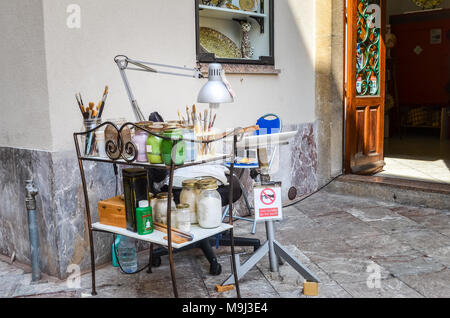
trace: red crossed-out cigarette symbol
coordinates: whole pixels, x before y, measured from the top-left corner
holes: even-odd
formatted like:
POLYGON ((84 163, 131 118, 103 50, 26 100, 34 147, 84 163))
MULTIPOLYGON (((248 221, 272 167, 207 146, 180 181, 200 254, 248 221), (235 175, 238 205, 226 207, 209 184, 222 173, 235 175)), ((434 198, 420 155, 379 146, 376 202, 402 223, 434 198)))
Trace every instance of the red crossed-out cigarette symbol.
POLYGON ((275 191, 273 189, 267 188, 261 191, 260 199, 262 203, 266 205, 270 205, 274 203, 276 199, 275 191))

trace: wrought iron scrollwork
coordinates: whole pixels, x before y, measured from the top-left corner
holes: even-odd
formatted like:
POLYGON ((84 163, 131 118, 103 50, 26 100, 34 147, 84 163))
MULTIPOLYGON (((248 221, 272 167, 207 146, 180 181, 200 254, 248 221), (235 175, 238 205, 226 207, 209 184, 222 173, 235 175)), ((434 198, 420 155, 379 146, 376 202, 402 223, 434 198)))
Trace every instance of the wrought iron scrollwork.
MULTIPOLYGON (((112 161, 116 161, 122 159, 128 163, 132 163, 135 161, 138 154, 137 147, 131 140, 131 128, 138 129, 146 132, 150 135, 156 136, 165 140, 173 140, 175 146, 178 142, 183 141, 201 144, 207 144, 218 141, 233 135, 237 136, 238 141, 242 139, 244 134, 245 129, 241 128, 236 128, 231 131, 217 135, 208 140, 180 138, 176 137, 170 137, 156 133, 134 123, 128 122, 119 127, 111 122, 105 122, 88 131, 76 133, 74 135, 75 139, 79 136, 85 136, 93 134, 97 130, 105 126, 105 151, 108 157, 112 161)), ((77 148, 79 144, 76 142, 77 148)))
POLYGON ((379 91, 380 69, 380 45, 381 35, 380 28, 374 25, 375 12, 370 10, 374 5, 379 7, 381 1, 377 0, 358 0, 357 9, 357 30, 356 75, 357 80, 356 85, 357 96, 371 96, 378 95, 379 91))

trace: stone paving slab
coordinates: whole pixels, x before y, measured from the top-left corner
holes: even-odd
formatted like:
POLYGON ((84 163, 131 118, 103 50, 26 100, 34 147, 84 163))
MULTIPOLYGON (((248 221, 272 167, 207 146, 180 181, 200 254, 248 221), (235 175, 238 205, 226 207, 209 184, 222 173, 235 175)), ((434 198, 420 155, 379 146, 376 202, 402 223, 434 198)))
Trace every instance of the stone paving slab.
POLYGON ((427 229, 411 231, 399 234, 397 233, 392 235, 392 237, 399 241, 412 247, 413 248, 426 254, 428 251, 443 247, 450 246, 450 238, 446 236, 431 230, 427 229))
POLYGON ((386 256, 398 254, 406 253, 412 250, 411 246, 403 243, 391 235, 382 234, 384 235, 369 236, 371 237, 365 236, 357 238, 346 238, 343 240, 346 244, 352 248, 352 253, 354 256, 358 255, 362 257, 367 257, 386 256))
MULTIPOLYGON (((413 207, 344 195, 320 192, 295 205, 284 209, 284 221, 275 223, 276 239, 321 279, 318 297, 343 298, 354 297, 450 297, 450 240, 449 211, 413 207), (380 288, 371 288, 367 283, 371 281, 374 268, 379 270, 380 288)), ((98 297, 173 297, 168 260, 167 256, 163 256, 161 267, 152 269, 152 274, 143 271, 136 275, 126 275, 110 265, 97 266, 96 277, 98 297)), ((229 246, 215 251, 222 268, 221 276, 209 275, 209 264, 200 250, 191 250, 174 255, 177 284, 181 297, 232 298, 236 296, 236 290, 220 293, 215 290, 215 285, 221 283, 231 274, 229 246)), ((67 282, 45 277, 45 283, 30 285, 31 274, 9 263, 0 261, 0 297, 89 297, 91 289, 91 273, 82 275, 80 289, 69 288, 67 282)), ((267 255, 240 282, 242 297, 270 298, 275 297, 285 297, 304 298, 302 292, 304 279, 286 263, 280 266, 280 273, 271 273, 267 255)), ((235 235, 265 240, 265 227, 263 223, 258 223, 256 235, 249 234, 253 223, 238 221, 235 228, 235 235)), ((254 250, 250 247, 236 247, 236 252, 240 254, 243 262, 254 250)), ((140 267, 148 262, 148 252, 139 253, 140 267)))
POLYGON ((381 280, 379 286, 374 285, 368 286, 366 282, 345 283, 341 284, 344 289, 353 297, 358 298, 423 298, 423 296, 400 280, 396 278, 390 278, 381 280))
POLYGON ((410 251, 409 253, 399 254, 387 256, 380 256, 370 258, 376 263, 385 268, 396 277, 400 277, 402 275, 409 275, 433 272, 437 272, 442 270, 446 268, 445 265, 430 257, 420 252, 410 251))
POLYGON ((431 298, 450 298, 450 270, 446 269, 441 271, 421 274, 413 275, 400 276, 399 278, 409 286, 417 291, 426 297, 431 298))
MULTIPOLYGON (((331 277, 335 281, 340 284, 344 283, 355 282, 366 282, 369 278, 371 273, 367 271, 370 267, 370 266, 375 264, 373 260, 361 258, 335 258, 329 261, 319 262, 317 265, 331 277)), ((391 277, 391 273, 387 269, 380 265, 380 279, 385 279, 391 277)))

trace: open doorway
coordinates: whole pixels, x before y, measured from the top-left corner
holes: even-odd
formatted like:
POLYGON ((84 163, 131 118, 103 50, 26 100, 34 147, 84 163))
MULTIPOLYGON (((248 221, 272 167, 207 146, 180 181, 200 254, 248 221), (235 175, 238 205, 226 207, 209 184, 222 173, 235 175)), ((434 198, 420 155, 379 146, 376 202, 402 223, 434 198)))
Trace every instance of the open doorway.
POLYGON ((411 0, 387 0, 386 4, 387 24, 385 41, 386 45, 386 70, 384 136, 384 168, 376 176, 387 176, 415 180, 450 184, 450 79, 450 0, 444 0, 435 10, 422 10, 411 0))

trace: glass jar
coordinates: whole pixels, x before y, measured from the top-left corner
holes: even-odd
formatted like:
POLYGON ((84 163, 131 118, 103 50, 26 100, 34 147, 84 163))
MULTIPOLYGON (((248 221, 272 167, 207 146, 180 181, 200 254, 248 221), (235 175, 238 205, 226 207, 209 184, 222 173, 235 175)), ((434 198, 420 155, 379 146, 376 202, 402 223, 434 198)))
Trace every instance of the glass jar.
POLYGON ((95 133, 97 148, 98 152, 98 156, 102 158, 108 158, 107 154, 106 153, 106 149, 105 134, 104 130, 100 129, 95 132, 95 133))
POLYGON ((141 129, 135 129, 135 134, 132 139, 133 142, 136 147, 137 152, 136 161, 139 162, 146 162, 148 161, 146 151, 146 144, 148 137, 149 134, 145 131, 141 129))
MULTIPOLYGON (((168 192, 164 192, 157 195, 157 197, 155 219, 156 222, 161 223, 167 225, 167 218, 168 196, 168 192)), ((176 205, 174 201, 172 195, 171 210, 171 226, 175 228, 176 220, 176 205)))
POLYGON ((148 162, 152 164, 159 164, 163 163, 163 161, 161 153, 161 146, 163 139, 159 137, 150 134, 146 142, 146 150, 148 162))
POLYGON ((186 232, 190 232, 191 228, 191 212, 189 204, 178 204, 177 207, 176 220, 177 220, 176 224, 176 228, 182 231, 186 232))
POLYGON ((221 197, 217 190, 218 186, 216 181, 204 182, 202 186, 201 191, 197 198, 196 205, 197 203, 197 212, 198 220, 200 227, 205 228, 216 228, 220 226, 222 222, 222 206, 221 197))
POLYGON ((150 205, 152 208, 152 218, 153 224, 155 221, 156 206, 157 200, 153 193, 149 193, 149 200, 150 205))
MULTIPOLYGON (((119 141, 118 130, 128 121, 124 118, 119 118, 115 119, 107 119, 103 122, 107 122, 111 124, 106 125, 104 130, 105 134, 105 146, 107 147, 107 151, 106 151, 108 158, 116 160, 120 158, 121 156, 120 148, 118 144, 119 141)), ((121 134, 122 138, 123 145, 132 140, 131 139, 131 135, 129 127, 124 127, 121 134)))
POLYGON ((182 190, 180 194, 180 203, 183 204, 188 204, 190 208, 190 220, 191 224, 197 224, 198 222, 197 218, 196 205, 196 200, 197 194, 195 188, 195 186, 197 182, 197 180, 193 179, 187 179, 189 180, 184 180, 182 183, 182 190))
MULTIPOLYGON (((82 142, 84 153, 83 151, 84 156, 88 157, 97 156, 98 152, 96 144, 95 131, 92 132, 85 135, 82 135, 82 142)), ((90 119, 85 119, 83 122, 83 127, 84 131, 89 131, 95 128, 100 125, 102 121, 101 118, 94 118, 90 119)))
MULTIPOLYGON (((204 185, 211 182, 217 182, 217 180, 215 178, 211 177, 207 177, 197 180, 197 182, 195 184, 195 190, 196 198, 198 198, 198 197, 201 192, 204 185)), ((198 217, 198 212, 197 214, 197 219, 198 217)), ((197 212, 197 208, 196 206, 196 210, 197 212)))
POLYGON ((185 159, 186 155, 185 150, 185 143, 182 139, 182 134, 180 129, 170 128, 164 131, 163 136, 172 139, 168 140, 164 139, 161 144, 162 156, 165 165, 170 166, 172 162, 172 150, 175 140, 181 140, 177 142, 173 160, 175 165, 180 165, 184 164, 185 159))
POLYGON ((187 162, 191 162, 196 160, 197 156, 197 152, 198 148, 197 144, 193 142, 187 141, 188 140, 194 140, 196 139, 195 132, 193 127, 188 127, 190 128, 183 129, 183 139, 188 139, 185 141, 186 146, 185 150, 186 154, 186 158, 185 161, 187 162))

